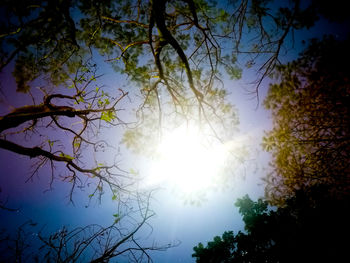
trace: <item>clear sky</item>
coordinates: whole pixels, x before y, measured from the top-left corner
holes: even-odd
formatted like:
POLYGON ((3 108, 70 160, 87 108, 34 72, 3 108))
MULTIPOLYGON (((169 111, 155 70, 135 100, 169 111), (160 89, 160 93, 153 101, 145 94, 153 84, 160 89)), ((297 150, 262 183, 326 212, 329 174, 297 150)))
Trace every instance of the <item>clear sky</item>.
MULTIPOLYGON (((234 167, 235 172, 231 178, 230 185, 224 190, 211 190, 207 192, 206 200, 197 205, 186 204, 179 193, 166 187, 158 190, 155 194, 151 206, 157 215, 148 222, 153 228, 145 244, 155 242, 160 245, 181 241, 180 245, 167 251, 153 253, 154 262, 195 262, 190 256, 193 252, 192 248, 200 242, 204 244, 227 230, 232 230, 236 232, 243 229, 243 224, 240 216, 234 205, 236 199, 248 193, 253 200, 263 196, 263 188, 261 178, 266 175, 269 158, 268 154, 261 151, 260 142, 263 132, 271 127, 271 120, 268 113, 263 108, 261 102, 266 94, 268 87, 268 80, 264 81, 260 89, 260 103, 257 108, 257 100, 246 94, 246 88, 250 88, 249 83, 254 76, 254 70, 243 75, 243 79, 239 81, 225 81, 225 86, 229 89, 231 102, 236 105, 239 112, 240 124, 240 131, 236 136, 244 139, 249 150, 244 162, 238 167, 234 167)), ((56 180, 53 185, 52 189, 48 189, 50 182, 47 176, 50 172, 48 167, 43 168, 39 173, 26 183, 34 160, 0 149, 0 200, 8 200, 7 206, 18 210, 14 212, 0 210, 0 228, 5 228, 11 232, 15 230, 17 226, 30 219, 45 227, 47 231, 56 230, 65 225, 72 228, 93 223, 107 225, 112 223, 115 204, 108 193, 103 196, 101 204, 96 201, 89 202, 89 187, 82 191, 77 190, 74 196, 74 205, 68 201, 69 185, 63 184, 56 180)), ((31 102, 25 96, 16 94, 13 80, 9 76, 11 65, 0 75, 2 88, 0 112, 2 114, 12 106, 24 105, 31 102)), ((301 40, 321 35, 328 32, 342 34, 342 28, 329 27, 323 20, 311 31, 303 32, 296 36, 296 45, 285 59, 289 60, 296 56, 301 47, 301 40)), ((134 167, 142 173, 148 174, 150 159, 126 153, 122 158, 125 167, 134 167)), ((122 81, 108 68, 104 68, 104 84, 111 89, 122 81)), ((120 135, 120 129, 107 131, 109 137, 120 135)), ((150 228, 146 228, 141 231, 140 235, 148 236, 150 228)), ((57 164, 57 169, 63 172, 61 166, 57 164)))

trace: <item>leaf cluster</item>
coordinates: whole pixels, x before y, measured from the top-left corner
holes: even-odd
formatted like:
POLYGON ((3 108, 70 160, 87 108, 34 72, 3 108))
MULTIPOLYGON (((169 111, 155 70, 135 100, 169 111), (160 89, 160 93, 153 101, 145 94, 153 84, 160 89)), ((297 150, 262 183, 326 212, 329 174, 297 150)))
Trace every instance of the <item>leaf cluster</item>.
POLYGON ((297 189, 315 184, 326 183, 334 186, 334 191, 346 193, 349 189, 349 168, 350 158, 349 154, 350 147, 349 140, 350 130, 349 115, 350 91, 349 74, 346 63, 350 57, 347 48, 350 40, 338 41, 330 36, 321 41, 312 40, 307 50, 295 61, 278 68, 277 76, 278 82, 271 85, 265 103, 266 108, 271 110, 274 120, 274 129, 267 133, 263 141, 263 147, 273 155, 272 172, 267 178, 267 194, 279 196, 287 195, 297 189))
POLYGON ((43 1, 32 0, 19 2, 7 1, 2 1, 1 8, 4 15, 1 19, 0 51, 1 57, 0 68, 1 70, 5 67, 15 58, 15 68, 13 74, 16 80, 17 86, 17 91, 24 92, 28 92, 30 88, 29 83, 38 77, 42 74, 48 74, 54 83, 58 83, 66 80, 70 71, 69 66, 77 62, 78 58, 75 53, 80 49, 77 38, 75 23, 70 15, 71 1, 43 1))

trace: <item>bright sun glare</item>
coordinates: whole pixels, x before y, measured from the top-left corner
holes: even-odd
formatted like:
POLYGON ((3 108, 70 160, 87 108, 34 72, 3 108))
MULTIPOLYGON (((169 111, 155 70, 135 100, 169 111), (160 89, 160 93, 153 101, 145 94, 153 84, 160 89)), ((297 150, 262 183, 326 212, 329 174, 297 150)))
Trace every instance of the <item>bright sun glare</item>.
POLYGON ((150 183, 155 184, 166 183, 173 187, 175 187, 184 192, 189 193, 194 193, 207 188, 212 184, 219 172, 225 162, 226 152, 224 146, 212 142, 208 142, 208 139, 201 135, 197 128, 182 126, 163 137, 163 139, 158 148, 158 159, 154 164, 151 174, 150 183))

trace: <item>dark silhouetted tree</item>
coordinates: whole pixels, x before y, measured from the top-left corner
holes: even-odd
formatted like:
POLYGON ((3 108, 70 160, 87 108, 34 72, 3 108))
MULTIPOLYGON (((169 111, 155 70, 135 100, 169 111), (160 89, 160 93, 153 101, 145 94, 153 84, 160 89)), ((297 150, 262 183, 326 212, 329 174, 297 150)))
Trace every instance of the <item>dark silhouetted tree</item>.
POLYGON ((347 256, 347 245, 345 241, 350 233, 348 223, 350 217, 347 212, 350 204, 348 199, 336 199, 331 196, 325 186, 311 188, 307 193, 299 190, 295 196, 287 200, 285 206, 277 208, 269 207, 267 202, 260 199, 254 203, 247 195, 237 200, 236 204, 245 224, 245 231, 235 234, 231 231, 223 233, 222 237, 217 236, 205 246, 200 243, 195 247, 193 256, 197 263, 206 263, 271 262, 342 262, 347 256))
POLYGON ((313 40, 306 51, 301 54, 300 58, 286 65, 278 67, 276 76, 279 81, 271 86, 264 105, 272 112, 274 123, 273 130, 267 133, 263 143, 264 148, 273 154, 272 166, 273 170, 267 177, 266 193, 270 200, 277 201, 293 193, 296 189, 307 188, 311 185, 318 184, 328 184, 333 186, 330 190, 337 194, 344 194, 349 193, 350 187, 350 89, 350 75, 347 65, 350 58, 350 52, 348 51, 349 39, 342 41, 338 41, 331 37, 327 37, 322 41, 313 40))
POLYGON ((205 246, 201 243, 195 247, 193 256, 199 263, 208 262, 342 262, 347 256, 347 244, 343 242, 350 234, 348 210, 350 206, 349 189, 349 126, 350 79, 346 64, 350 57, 348 50, 349 38, 342 41, 327 36, 322 40, 312 40, 308 48, 301 54, 300 58, 286 65, 278 66, 276 74, 279 83, 271 85, 264 105, 273 112, 274 128, 264 139, 264 148, 273 153, 273 172, 267 176, 267 201, 260 199, 255 203, 247 195, 236 202, 245 224, 245 232, 239 231, 236 235, 231 231, 215 238, 205 246), (269 204, 278 204, 280 207, 269 207, 269 204))

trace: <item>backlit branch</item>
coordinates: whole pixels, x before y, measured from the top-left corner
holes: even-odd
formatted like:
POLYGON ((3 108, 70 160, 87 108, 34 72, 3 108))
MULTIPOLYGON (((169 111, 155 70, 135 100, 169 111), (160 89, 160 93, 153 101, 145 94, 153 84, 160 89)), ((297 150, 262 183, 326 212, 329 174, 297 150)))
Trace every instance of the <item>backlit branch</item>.
POLYGON ((110 262, 111 260, 128 259, 128 262, 153 262, 148 251, 163 251, 169 248, 177 246, 178 242, 172 242, 165 245, 147 244, 141 243, 138 239, 141 230, 146 231, 152 231, 147 222, 154 214, 150 207, 150 202, 151 194, 146 195, 138 195, 134 201, 134 205, 139 209, 133 210, 132 208, 119 210, 114 216, 114 223, 108 226, 103 226, 96 224, 92 224, 75 228, 71 230, 64 226, 56 232, 45 234, 45 228, 38 229, 38 224, 32 221, 28 221, 19 227, 17 232, 14 236, 12 233, 0 232, 0 251, 2 258, 9 262, 19 261, 23 260, 32 261, 36 259, 47 262, 74 262, 87 261, 96 263, 99 262, 110 262), (40 246, 32 246, 34 241, 39 242, 40 246))

